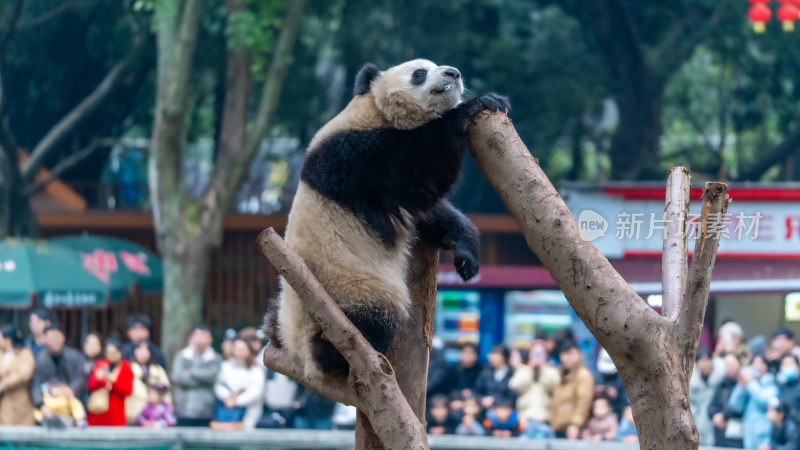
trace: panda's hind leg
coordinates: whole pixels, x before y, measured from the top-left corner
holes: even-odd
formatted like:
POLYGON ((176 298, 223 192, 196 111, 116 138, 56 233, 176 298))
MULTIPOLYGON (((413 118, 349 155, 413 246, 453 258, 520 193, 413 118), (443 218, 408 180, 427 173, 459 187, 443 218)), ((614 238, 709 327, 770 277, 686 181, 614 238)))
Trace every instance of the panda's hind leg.
MULTIPOLYGON (((343 312, 376 351, 386 354, 399 327, 399 323, 395 315, 383 308, 372 306, 343 307, 343 312)), ((322 332, 318 332, 312 338, 312 346, 313 358, 323 372, 332 375, 348 375, 350 366, 340 352, 328 341, 324 337, 322 332)))

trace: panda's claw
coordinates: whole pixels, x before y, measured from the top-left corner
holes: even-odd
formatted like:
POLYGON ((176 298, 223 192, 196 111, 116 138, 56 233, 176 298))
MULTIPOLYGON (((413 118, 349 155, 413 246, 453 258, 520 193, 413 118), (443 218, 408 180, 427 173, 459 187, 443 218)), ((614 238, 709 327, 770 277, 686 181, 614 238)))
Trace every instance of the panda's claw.
POLYGON ((479 264, 476 258, 468 254, 454 254, 454 265, 459 276, 465 281, 472 279, 478 272, 479 268, 479 264))
POLYGON ((510 104, 508 98, 495 93, 489 93, 480 98, 481 105, 485 109, 494 112, 501 111, 499 112, 507 113, 510 109, 510 104))
POLYGON ((507 97, 502 96, 495 93, 490 93, 470 101, 465 105, 467 108, 467 116, 471 118, 483 111, 500 112, 507 113, 510 108, 510 105, 507 97))

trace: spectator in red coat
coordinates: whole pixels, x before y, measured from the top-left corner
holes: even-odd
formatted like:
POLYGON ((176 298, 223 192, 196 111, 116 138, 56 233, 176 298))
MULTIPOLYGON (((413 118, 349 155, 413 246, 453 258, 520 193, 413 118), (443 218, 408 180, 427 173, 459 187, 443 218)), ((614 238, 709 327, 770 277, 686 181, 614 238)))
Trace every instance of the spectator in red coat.
POLYGON ((130 364, 122 358, 121 343, 114 339, 108 339, 105 348, 105 358, 97 361, 88 381, 90 396, 87 402, 87 421, 90 426, 126 426, 125 400, 133 391, 133 373, 130 364), (102 390, 107 390, 107 397, 102 390))

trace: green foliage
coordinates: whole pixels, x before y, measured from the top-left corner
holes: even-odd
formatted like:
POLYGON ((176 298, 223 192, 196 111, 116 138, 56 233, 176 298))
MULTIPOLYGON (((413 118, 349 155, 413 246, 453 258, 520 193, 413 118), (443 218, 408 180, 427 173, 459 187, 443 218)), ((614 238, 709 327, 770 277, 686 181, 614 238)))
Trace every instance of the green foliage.
POLYGON ((226 24, 224 32, 228 47, 235 50, 243 50, 249 52, 251 56, 251 69, 256 80, 262 80, 267 69, 268 57, 274 47, 277 32, 280 28, 282 16, 287 4, 287 0, 249 0, 245 2, 246 9, 238 10, 226 15, 226 24))
MULTIPOLYGON (((800 65, 800 36, 796 33, 785 33, 772 26, 765 35, 755 35, 743 20, 737 27, 729 27, 697 50, 694 56, 675 77, 668 88, 665 109, 665 154, 680 156, 664 158, 664 166, 688 160, 695 169, 711 178, 719 174, 734 179, 741 179, 741 175, 790 135, 797 132, 800 118, 800 88, 796 75, 800 65)), ((776 180, 781 171, 773 170, 766 173, 766 180, 776 180)), ((798 173, 782 172, 783 179, 797 179, 798 173)))

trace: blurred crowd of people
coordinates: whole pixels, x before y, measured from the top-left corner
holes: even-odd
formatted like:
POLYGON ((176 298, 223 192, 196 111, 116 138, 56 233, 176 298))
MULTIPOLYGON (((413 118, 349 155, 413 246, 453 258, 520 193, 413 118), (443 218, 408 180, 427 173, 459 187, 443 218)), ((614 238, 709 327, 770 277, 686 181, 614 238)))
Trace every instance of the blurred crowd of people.
POLYGON ((127 326, 127 342, 123 343, 117 335, 103 341, 97 333, 88 334, 83 340, 81 351, 65 344, 65 334, 50 318, 47 309, 35 309, 29 316, 29 334, 24 341, 22 331, 11 325, 0 326, 0 425, 40 425, 52 428, 91 426, 139 426, 153 428, 180 426, 195 426, 228 429, 276 428, 289 427, 326 429, 354 427, 356 411, 318 396, 282 375, 267 370, 261 362, 264 335, 257 329, 228 330, 218 352, 213 348, 211 331, 203 326, 194 327, 188 338, 187 346, 177 353, 168 367, 160 348, 151 341, 151 320, 143 315, 130 316, 127 326))
POLYGON ((798 358, 800 354, 793 331, 784 327, 777 328, 770 337, 760 335, 746 342, 741 325, 731 321, 720 326, 714 351, 700 348, 696 358, 696 365, 690 383, 690 395, 692 411, 700 436, 701 445, 762 450, 800 450, 800 383, 798 358))
MULTIPOLYGON (((264 335, 253 327, 227 331, 217 353, 209 328, 197 325, 188 336, 187 344, 168 365, 160 348, 151 341, 151 320, 144 314, 129 317, 125 343, 116 335, 103 340, 96 333, 85 336, 80 350, 65 345, 65 335, 42 308, 30 313, 27 337, 11 324, 0 327, 0 425, 39 425, 55 428, 78 426, 138 426, 154 428, 196 426, 223 429, 278 428, 351 429, 355 426, 356 409, 329 401, 262 365, 264 335)), ((602 348, 590 362, 591 370, 569 329, 533 340, 527 350, 517 352, 500 345, 491 349, 486 367, 479 362, 478 347, 472 343, 461 344, 457 363, 447 364, 440 346, 433 349, 428 376, 427 428, 429 433, 530 438, 559 438, 636 443, 638 439, 628 396, 613 361, 602 348)), ((713 350, 699 348, 690 384, 691 407, 702 445, 760 450, 800 450, 800 348, 791 329, 780 327, 770 337, 758 336, 746 342, 741 326, 732 321, 721 325, 713 350)))
POLYGON ((478 348, 473 342, 460 345, 458 363, 451 365, 444 364, 440 350, 432 354, 428 380, 428 400, 427 423, 429 433, 505 437, 520 437, 533 439, 560 438, 637 443, 638 439, 629 402, 621 378, 607 353, 602 349, 598 355, 595 374, 584 365, 584 357, 572 335, 566 330, 551 337, 533 340, 527 352, 511 351, 506 346, 494 346, 488 356, 488 365, 482 366, 478 361, 478 348))

